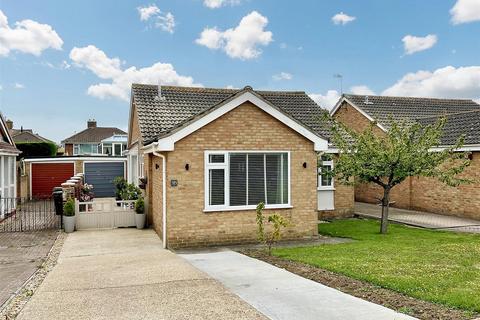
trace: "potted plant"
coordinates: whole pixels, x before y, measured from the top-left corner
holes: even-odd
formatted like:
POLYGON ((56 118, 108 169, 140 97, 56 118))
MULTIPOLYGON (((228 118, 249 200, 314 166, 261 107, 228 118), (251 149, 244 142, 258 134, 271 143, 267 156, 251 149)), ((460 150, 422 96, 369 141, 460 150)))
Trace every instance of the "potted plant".
MULTIPOLYGON (((119 176, 114 179, 113 182, 115 186, 116 190, 115 195, 116 193, 116 200, 119 201, 123 200, 122 197, 122 195, 127 186, 127 182, 124 178, 119 176)), ((120 206, 120 203, 117 203, 117 206, 120 206)))
POLYGON ((73 198, 69 198, 65 203, 63 209, 64 218, 63 216, 64 229, 66 233, 70 233, 74 231, 75 225, 75 203, 73 198))
POLYGON ((145 218, 144 205, 144 201, 143 197, 140 197, 136 200, 135 205, 135 220, 137 229, 143 229, 145 224, 145 218))

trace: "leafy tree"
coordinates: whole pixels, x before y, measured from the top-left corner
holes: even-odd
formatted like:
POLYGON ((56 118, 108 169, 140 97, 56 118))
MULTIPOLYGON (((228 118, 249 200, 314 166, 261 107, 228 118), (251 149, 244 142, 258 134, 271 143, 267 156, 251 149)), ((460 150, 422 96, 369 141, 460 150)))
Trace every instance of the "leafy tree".
POLYGON ((50 142, 16 142, 16 146, 22 153, 18 156, 22 158, 36 156, 55 156, 57 153, 57 147, 54 143, 50 142))
POLYGON ((450 186, 457 186, 463 183, 472 182, 459 176, 470 163, 467 153, 455 151, 463 146, 464 136, 459 137, 457 142, 450 147, 434 149, 439 146, 446 119, 441 117, 436 123, 424 127, 418 123, 396 122, 390 119, 391 127, 385 134, 377 134, 373 131, 377 123, 371 123, 369 127, 359 133, 332 119, 327 119, 331 127, 333 144, 338 148, 339 152, 335 167, 331 174, 339 181, 346 184, 359 183, 374 183, 383 188, 381 228, 380 233, 386 233, 388 225, 388 214, 391 190, 407 178, 413 176, 433 177, 450 186), (354 183, 350 177, 354 177, 354 183))

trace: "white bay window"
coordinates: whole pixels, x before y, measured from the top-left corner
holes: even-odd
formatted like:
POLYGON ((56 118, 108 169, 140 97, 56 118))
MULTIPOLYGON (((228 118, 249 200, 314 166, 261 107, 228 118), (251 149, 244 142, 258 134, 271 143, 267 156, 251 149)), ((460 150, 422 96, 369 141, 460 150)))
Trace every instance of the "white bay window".
POLYGON ((254 209, 260 202, 264 202, 267 208, 283 208, 290 207, 290 152, 264 152, 223 151, 219 152, 205 152, 205 211, 239 210, 254 209))

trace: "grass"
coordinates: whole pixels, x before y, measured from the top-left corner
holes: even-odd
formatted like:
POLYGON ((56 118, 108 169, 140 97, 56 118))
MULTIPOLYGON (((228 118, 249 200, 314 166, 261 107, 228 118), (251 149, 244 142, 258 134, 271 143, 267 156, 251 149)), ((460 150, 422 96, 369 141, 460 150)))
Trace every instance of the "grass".
POLYGON ((272 253, 276 256, 305 263, 372 283, 420 299, 474 312, 480 312, 480 235, 425 230, 391 224, 387 235, 380 235, 378 221, 350 219, 337 221, 319 225, 319 233, 329 236, 351 238, 357 241, 333 245, 323 245, 312 247, 290 248, 278 248, 272 253))

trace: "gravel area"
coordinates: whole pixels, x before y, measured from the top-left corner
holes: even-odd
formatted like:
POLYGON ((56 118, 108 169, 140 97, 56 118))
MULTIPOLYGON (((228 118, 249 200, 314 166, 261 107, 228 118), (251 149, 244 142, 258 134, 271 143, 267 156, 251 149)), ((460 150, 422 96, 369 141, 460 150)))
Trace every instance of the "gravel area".
POLYGON ((15 319, 22 309, 32 296, 45 278, 49 271, 55 266, 63 244, 66 238, 66 234, 62 232, 57 232, 57 236, 48 254, 35 272, 31 276, 2 307, 0 311, 0 319, 15 319))
POLYGON ((242 250, 241 253, 266 262, 311 280, 318 282, 346 293, 374 303, 379 304, 384 306, 412 316, 421 319, 456 320, 464 320, 477 319, 480 315, 446 307, 441 305, 416 299, 391 290, 379 287, 363 281, 357 280, 319 268, 305 264, 267 255, 264 250, 242 250))

